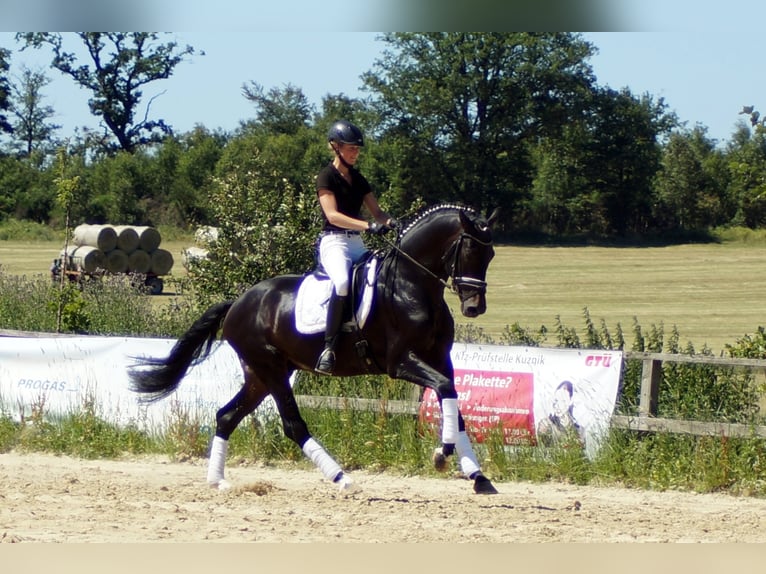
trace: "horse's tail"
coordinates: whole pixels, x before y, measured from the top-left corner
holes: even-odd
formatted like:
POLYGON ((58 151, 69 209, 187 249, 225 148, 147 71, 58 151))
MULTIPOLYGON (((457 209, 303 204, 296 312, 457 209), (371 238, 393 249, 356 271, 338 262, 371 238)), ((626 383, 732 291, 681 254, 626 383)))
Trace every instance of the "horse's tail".
POLYGON ((144 402, 152 402, 165 398, 177 388, 190 367, 204 360, 209 354, 224 320, 234 301, 227 301, 212 306, 179 338, 168 356, 164 359, 150 358, 140 359, 138 364, 129 370, 132 391, 145 395, 140 399, 144 402))

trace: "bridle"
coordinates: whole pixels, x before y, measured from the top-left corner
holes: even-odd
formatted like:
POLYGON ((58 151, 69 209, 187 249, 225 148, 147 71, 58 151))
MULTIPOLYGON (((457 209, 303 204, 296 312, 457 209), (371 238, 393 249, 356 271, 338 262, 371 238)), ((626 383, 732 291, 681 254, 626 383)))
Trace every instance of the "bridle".
POLYGON ((492 241, 484 241, 466 232, 462 232, 455 241, 442 259, 443 264, 449 256, 450 251, 453 251, 452 261, 449 268, 450 270, 448 274, 452 281, 451 290, 457 294, 461 302, 462 302, 478 294, 485 295, 487 288, 487 282, 470 276, 460 274, 459 265, 460 258, 459 257, 465 239, 469 239, 475 241, 481 245, 487 247, 492 246, 492 241), (467 294, 462 290, 467 289, 467 294))
POLYGON ((475 241, 481 245, 488 247, 492 245, 492 241, 484 241, 473 235, 464 231, 454 240, 441 259, 442 267, 448 270, 448 280, 443 279, 400 248, 398 244, 390 241, 384 237, 384 241, 398 253, 432 277, 438 281, 445 287, 457 295, 462 302, 478 294, 486 295, 487 282, 477 278, 459 274, 459 257, 465 240, 469 239, 475 241), (451 261, 448 267, 447 262, 451 256, 451 261), (467 289, 467 294, 462 290, 467 289))

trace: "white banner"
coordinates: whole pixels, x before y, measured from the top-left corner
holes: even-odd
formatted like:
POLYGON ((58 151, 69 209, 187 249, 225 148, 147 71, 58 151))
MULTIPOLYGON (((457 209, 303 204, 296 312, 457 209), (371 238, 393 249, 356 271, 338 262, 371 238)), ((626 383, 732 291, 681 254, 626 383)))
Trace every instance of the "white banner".
MULTIPOLYGON (((186 420, 197 420, 203 425, 215 426, 215 412, 232 399, 244 382, 238 356, 226 342, 221 343, 205 361, 191 368, 176 391, 168 398, 149 405, 140 405, 137 394, 129 390, 128 369, 143 357, 161 358, 167 356, 175 343, 173 339, 157 339, 83 336, 79 337, 0 337, 0 407, 16 419, 29 416, 35 407, 54 417, 78 412, 88 400, 95 404, 97 414, 105 420, 122 425, 132 423, 149 430, 163 430, 173 417, 182 414, 186 420)), ((480 441, 486 429, 502 427, 506 444, 549 444, 575 436, 584 446, 589 457, 595 454, 608 427, 614 407, 621 373, 622 352, 614 351, 478 345, 456 343, 451 350, 460 408, 470 432, 480 441)), ((430 391, 425 394, 421 410, 421 417, 436 423, 440 414, 436 398, 430 391)), ((275 412, 273 400, 269 397, 259 409, 258 413, 275 412)))
MULTIPOLYGON (((589 458, 594 456, 607 432, 615 404, 622 366, 622 351, 617 351, 455 344, 452 353, 459 404, 468 430, 479 441, 490 428, 502 428, 505 444, 537 444, 550 445, 566 440, 579 440, 589 458)), ((424 396, 420 415, 426 420, 436 421, 440 414, 435 394, 429 391, 424 396)))
POLYGON ((54 416, 78 412, 89 399, 95 403, 97 414, 105 420, 122 425, 134 423, 150 430, 164 428, 174 414, 183 414, 204 424, 214 426, 216 411, 233 397, 243 383, 242 369, 235 352, 224 342, 203 362, 191 368, 176 391, 168 398, 149 405, 139 405, 137 394, 129 390, 128 369, 136 363, 136 358, 147 357, 161 358, 167 356, 176 340, 159 339, 84 336, 80 337, 26 337, 22 338, 0 337, 0 406, 15 419, 30 415, 34 407, 54 416))

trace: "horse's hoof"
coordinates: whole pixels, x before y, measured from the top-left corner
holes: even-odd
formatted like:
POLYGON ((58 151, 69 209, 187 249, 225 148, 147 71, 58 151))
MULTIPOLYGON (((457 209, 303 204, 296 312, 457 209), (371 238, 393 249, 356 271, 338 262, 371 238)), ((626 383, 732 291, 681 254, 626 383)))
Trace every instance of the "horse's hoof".
POLYGON ((208 483, 211 489, 216 489, 219 491, 226 491, 231 489, 232 487, 231 483, 224 479, 220 479, 220 480, 213 482, 208 483))
POLYGON ((474 485, 473 489, 476 494, 498 494, 498 492, 492 484, 490 480, 480 473, 475 476, 474 481, 474 485))
POLYGON ((447 459, 443 452, 443 450, 441 447, 437 447, 434 451, 432 458, 433 463, 436 470, 442 472, 447 469, 447 459))
POLYGON ((349 494, 360 491, 360 488, 356 484, 351 477, 343 473, 339 479, 334 482, 338 486, 339 492, 345 494, 349 494))

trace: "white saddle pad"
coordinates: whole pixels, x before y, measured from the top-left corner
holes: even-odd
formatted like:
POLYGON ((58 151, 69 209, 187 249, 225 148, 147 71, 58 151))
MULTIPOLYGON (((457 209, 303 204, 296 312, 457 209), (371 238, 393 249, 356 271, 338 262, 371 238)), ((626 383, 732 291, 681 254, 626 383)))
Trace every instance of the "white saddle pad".
MULTIPOLYGON (((327 277, 320 277, 315 274, 305 276, 299 287, 296 302, 295 321, 298 332, 305 334, 312 334, 322 332, 326 329, 327 307, 332 290, 332 282, 327 277)), ((362 329, 371 310, 378 259, 374 257, 369 260, 366 269, 365 285, 357 312, 358 327, 362 329)))

